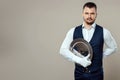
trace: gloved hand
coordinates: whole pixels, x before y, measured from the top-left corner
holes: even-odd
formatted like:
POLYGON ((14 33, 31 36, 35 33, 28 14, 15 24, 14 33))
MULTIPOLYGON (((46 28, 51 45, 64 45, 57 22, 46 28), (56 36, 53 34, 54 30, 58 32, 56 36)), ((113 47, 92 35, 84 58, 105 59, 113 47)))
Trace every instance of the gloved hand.
POLYGON ((73 48, 73 53, 77 56, 79 56, 81 58, 85 57, 80 53, 74 49, 73 48))
POLYGON ((91 60, 89 59, 90 55, 89 53, 86 57, 84 57, 80 58, 78 62, 77 63, 84 67, 86 67, 90 65, 91 64, 91 60))

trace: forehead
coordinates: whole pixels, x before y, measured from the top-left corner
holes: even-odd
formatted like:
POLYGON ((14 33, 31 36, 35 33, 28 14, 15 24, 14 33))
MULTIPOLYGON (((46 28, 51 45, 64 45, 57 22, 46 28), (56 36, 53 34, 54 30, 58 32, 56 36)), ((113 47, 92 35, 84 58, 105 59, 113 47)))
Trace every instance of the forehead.
POLYGON ((85 7, 83 10, 83 12, 96 12, 96 11, 95 7, 89 8, 90 7, 85 7))

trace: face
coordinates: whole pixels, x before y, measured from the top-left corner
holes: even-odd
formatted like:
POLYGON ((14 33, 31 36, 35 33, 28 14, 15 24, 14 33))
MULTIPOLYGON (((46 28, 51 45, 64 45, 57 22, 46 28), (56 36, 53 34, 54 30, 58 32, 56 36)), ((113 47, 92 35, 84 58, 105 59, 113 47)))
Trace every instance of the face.
POLYGON ((93 8, 85 7, 82 14, 83 16, 84 22, 88 25, 92 25, 95 21, 97 14, 96 10, 93 6, 93 8))

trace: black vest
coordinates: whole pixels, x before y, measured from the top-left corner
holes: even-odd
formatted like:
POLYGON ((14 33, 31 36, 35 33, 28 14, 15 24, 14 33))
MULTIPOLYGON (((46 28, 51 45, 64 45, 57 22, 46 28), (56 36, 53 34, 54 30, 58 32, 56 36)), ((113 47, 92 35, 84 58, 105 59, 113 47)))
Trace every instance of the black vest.
MULTIPOLYGON (((93 34, 92 38, 89 43, 90 43, 91 47, 92 45, 93 53, 92 64, 91 65, 87 67, 91 72, 93 72, 101 68, 102 68, 102 64, 103 52, 103 45, 104 41, 103 36, 103 28, 101 26, 97 25, 96 24, 95 30, 93 34)), ((75 28, 75 30, 73 36, 73 40, 77 38, 83 38, 82 29, 82 25, 78 26, 75 28)), ((85 68, 75 63, 75 69, 80 70, 78 71, 83 71, 84 69, 85 68)))

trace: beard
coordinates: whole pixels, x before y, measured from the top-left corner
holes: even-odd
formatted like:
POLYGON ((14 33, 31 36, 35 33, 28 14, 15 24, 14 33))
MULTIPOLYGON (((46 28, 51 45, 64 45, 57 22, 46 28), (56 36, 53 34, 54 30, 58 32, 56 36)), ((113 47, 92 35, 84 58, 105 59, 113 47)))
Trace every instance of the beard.
POLYGON ((87 23, 85 24, 91 25, 96 21, 90 22, 84 21, 87 23))
POLYGON ((89 18, 85 19, 84 20, 87 25, 92 25, 95 21, 95 19, 89 18))

